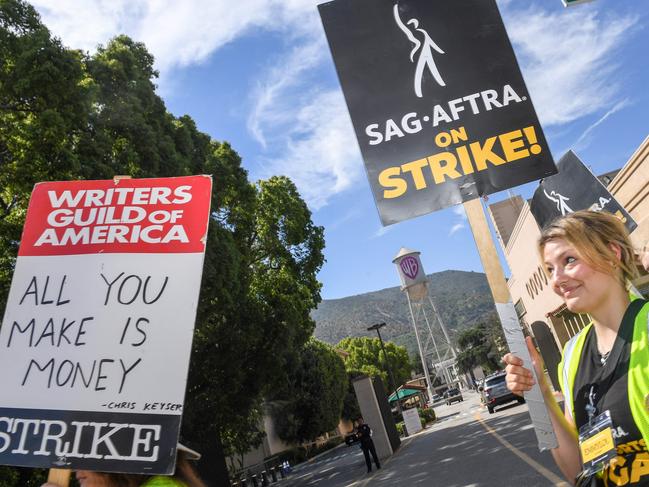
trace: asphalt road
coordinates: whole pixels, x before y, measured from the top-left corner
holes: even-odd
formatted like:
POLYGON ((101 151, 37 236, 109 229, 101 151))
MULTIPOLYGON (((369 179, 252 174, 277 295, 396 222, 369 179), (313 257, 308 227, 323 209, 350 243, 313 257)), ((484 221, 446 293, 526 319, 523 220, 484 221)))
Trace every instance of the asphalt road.
POLYGON ((311 462, 297 466, 287 480, 278 485, 294 487, 310 486, 335 487, 437 486, 452 487, 504 487, 521 485, 528 487, 557 485, 567 487, 548 452, 539 452, 526 406, 516 404, 501 406, 492 416, 480 405, 477 394, 465 392, 465 401, 448 406, 444 405, 435 407, 438 418, 434 425, 403 441, 398 451, 390 458, 383 461, 382 469, 367 473, 362 453, 357 445, 350 447, 343 446, 326 453, 311 462))

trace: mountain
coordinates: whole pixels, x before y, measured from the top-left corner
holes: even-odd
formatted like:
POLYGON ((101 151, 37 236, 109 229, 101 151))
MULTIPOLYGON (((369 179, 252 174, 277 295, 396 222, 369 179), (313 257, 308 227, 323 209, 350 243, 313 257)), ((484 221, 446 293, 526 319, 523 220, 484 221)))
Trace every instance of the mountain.
MULTIPOLYGON (((376 336, 375 332, 367 332, 366 327, 378 322, 386 322, 387 326, 380 330, 383 338, 406 347, 412 358, 417 356, 417 347, 406 296, 397 286, 376 291, 343 298, 322 301, 317 309, 312 312, 312 317, 316 323, 315 337, 330 344, 335 344, 345 337, 376 336)), ((452 338, 459 331, 484 321, 496 318, 496 311, 486 278, 483 273, 449 270, 428 275, 429 291, 437 309, 452 338)), ((429 320, 435 320, 428 305, 426 309, 429 320)))

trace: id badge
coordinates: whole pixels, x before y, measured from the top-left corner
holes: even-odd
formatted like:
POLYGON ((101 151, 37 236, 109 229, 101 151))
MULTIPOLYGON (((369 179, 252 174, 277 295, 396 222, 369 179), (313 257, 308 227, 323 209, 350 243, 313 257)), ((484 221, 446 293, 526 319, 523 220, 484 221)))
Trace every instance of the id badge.
POLYGON ((613 427, 610 412, 608 410, 594 418, 592 422, 581 427, 579 431, 579 444, 583 465, 583 472, 587 475, 591 475, 602 471, 617 454, 615 440, 613 436, 613 427))

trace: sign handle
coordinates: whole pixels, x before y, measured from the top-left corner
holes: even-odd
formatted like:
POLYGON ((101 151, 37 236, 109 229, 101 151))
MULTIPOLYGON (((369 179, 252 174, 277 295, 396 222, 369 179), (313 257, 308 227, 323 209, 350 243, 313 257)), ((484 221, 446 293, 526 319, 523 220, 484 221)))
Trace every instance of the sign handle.
MULTIPOLYGON (((482 204, 482 200, 477 198, 463 203, 463 204, 494 301, 498 316, 511 352, 522 358, 530 368, 531 360, 513 303, 509 291, 482 204)), ((537 377, 537 384, 525 395, 531 419, 535 430, 540 451, 556 448, 557 440, 538 384, 540 381, 537 377)))
POLYGON ((65 469, 49 469, 48 478, 48 482, 56 484, 61 487, 69 487, 69 485, 71 474, 71 470, 65 469))

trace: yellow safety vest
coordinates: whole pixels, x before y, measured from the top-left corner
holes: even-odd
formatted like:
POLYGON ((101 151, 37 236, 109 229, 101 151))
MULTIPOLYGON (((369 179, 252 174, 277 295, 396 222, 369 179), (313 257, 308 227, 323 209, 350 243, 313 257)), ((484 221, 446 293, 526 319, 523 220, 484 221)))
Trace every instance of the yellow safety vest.
MULTIPOLYGON (((644 439, 649 445, 649 302, 643 306, 635 317, 633 337, 631 347, 628 374, 628 399, 633 419, 644 439)), ((572 418, 574 418, 574 407, 573 390, 578 367, 587 334, 592 327, 592 322, 567 342, 563 352, 562 359, 559 365, 559 380, 567 407, 566 409, 572 418)))
POLYGON ((161 476, 156 476, 149 479, 145 484, 144 482, 143 487, 186 487, 185 484, 171 477, 161 476))

